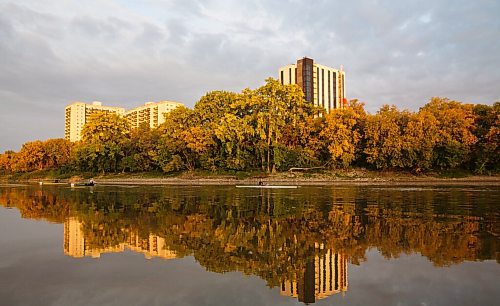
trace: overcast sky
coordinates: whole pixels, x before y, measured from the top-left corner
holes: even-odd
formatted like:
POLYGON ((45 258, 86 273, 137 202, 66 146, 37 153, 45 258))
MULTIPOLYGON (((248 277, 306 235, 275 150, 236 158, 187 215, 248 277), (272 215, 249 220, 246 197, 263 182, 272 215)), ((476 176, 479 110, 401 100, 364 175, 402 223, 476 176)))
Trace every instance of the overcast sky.
POLYGON ((377 0, 355 1, 239 1, 81 0, 0 0, 0 152, 9 149, 18 150, 25 141, 64 137, 64 107, 72 101, 102 101, 104 105, 132 108, 147 101, 172 100, 183 102, 190 108, 206 91, 217 90, 241 91, 245 87, 259 87, 268 76, 277 77, 279 67, 291 63, 304 56, 312 57, 318 63, 337 68, 342 64, 346 73, 346 96, 364 101, 369 112, 375 112, 381 104, 394 104, 401 108, 416 110, 435 95, 466 102, 490 104, 500 100, 500 1, 494 0, 407 1, 377 0))

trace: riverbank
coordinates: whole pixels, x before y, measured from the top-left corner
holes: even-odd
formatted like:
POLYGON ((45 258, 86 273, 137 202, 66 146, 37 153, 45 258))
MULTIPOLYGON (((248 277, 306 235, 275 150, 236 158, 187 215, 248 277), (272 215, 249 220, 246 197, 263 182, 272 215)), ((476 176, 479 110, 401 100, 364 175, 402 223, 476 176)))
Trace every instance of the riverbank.
POLYGON ((370 185, 477 185, 489 185, 500 186, 500 175, 480 176, 462 172, 458 173, 429 173, 417 175, 407 172, 383 171, 377 171, 361 169, 352 169, 350 170, 342 170, 322 171, 313 173, 287 172, 269 174, 257 172, 249 173, 248 172, 231 174, 223 173, 216 174, 201 172, 186 172, 174 176, 170 176, 160 173, 125 173, 101 175, 97 176, 87 173, 62 176, 55 176, 48 173, 31 173, 23 175, 0 177, 0 181, 7 182, 25 182, 36 183, 40 181, 51 182, 73 182, 84 181, 92 177, 97 184, 166 185, 231 185, 258 184, 261 180, 264 184, 275 185, 340 185, 347 184, 370 185))

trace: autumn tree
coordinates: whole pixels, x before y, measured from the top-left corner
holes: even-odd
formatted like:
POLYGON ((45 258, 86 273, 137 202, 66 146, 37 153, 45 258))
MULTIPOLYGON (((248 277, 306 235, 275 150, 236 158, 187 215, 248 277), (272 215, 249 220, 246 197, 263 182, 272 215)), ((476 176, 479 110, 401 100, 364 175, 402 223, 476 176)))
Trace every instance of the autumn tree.
POLYGON ((236 93, 224 91, 212 91, 201 97, 199 101, 194 105, 194 110, 200 118, 200 125, 210 125, 214 127, 219 124, 224 115, 230 112, 231 107, 236 101, 240 97, 236 93))
POLYGON ((477 142, 474 146, 472 157, 473 159, 473 163, 472 167, 476 172, 481 173, 492 170, 496 171, 500 170, 500 102, 496 102, 493 106, 483 105, 479 104, 474 106, 475 124, 476 128, 474 134, 477 138, 477 142))
POLYGON ((17 154, 11 151, 6 153, 2 160, 6 170, 17 172, 27 172, 39 170, 55 169, 64 167, 68 165, 70 161, 71 152, 73 148, 73 144, 65 139, 48 139, 50 140, 42 141, 38 140, 23 144, 21 149, 17 154))
POLYGON ((378 168, 394 168, 398 167, 403 168, 406 166, 404 156, 404 141, 403 132, 408 122, 410 114, 406 111, 401 112, 394 106, 385 105, 374 115, 367 117, 366 124, 364 129, 365 145, 364 153, 366 154, 366 161, 378 168))
POLYGON ((123 142, 123 148, 124 156, 121 161, 120 167, 123 172, 128 171, 134 172, 141 171, 154 171, 159 169, 158 152, 158 148, 160 137, 159 129, 151 129, 148 123, 144 123, 137 128, 130 131, 130 137, 123 142))
POLYGON ((117 114, 104 112, 97 112, 92 114, 87 122, 84 126, 82 132, 82 141, 77 148, 75 152, 75 163, 80 170, 97 172, 116 172, 119 168, 120 163, 125 154, 123 150, 123 145, 129 138, 130 128, 128 122, 117 114))
POLYGON ((322 163, 323 151, 323 146, 320 145, 319 134, 323 126, 325 110, 306 101, 302 89, 297 85, 281 85, 283 88, 285 104, 286 106, 284 116, 285 123, 281 130, 281 135, 278 142, 275 146, 273 151, 274 161, 278 170, 286 170, 292 167, 306 167, 317 166, 322 163))
POLYGON ((6 151, 2 154, 0 154, 0 173, 7 174, 7 173, 11 173, 13 170, 13 165, 15 161, 16 152, 10 150, 6 151))
POLYGON ((409 114, 408 121, 403 131, 402 156, 404 166, 413 170, 417 173, 423 170, 428 170, 432 168, 435 146, 438 140, 438 128, 437 121, 433 114, 425 110, 422 110, 417 113, 413 113, 409 114))
POLYGON ((266 84, 255 90, 251 90, 247 89, 242 92, 243 97, 240 102, 240 109, 245 110, 245 115, 255 131, 255 147, 261 160, 261 168, 268 172, 275 171, 277 166, 282 162, 278 159, 275 159, 275 150, 286 147, 283 136, 283 132, 288 125, 298 124, 299 120, 303 119, 314 112, 314 108, 306 104, 304 98, 303 93, 297 85, 283 85, 275 79, 267 78, 266 84))
POLYGON ((255 134, 255 131, 252 125, 248 122, 249 118, 245 117, 242 118, 233 113, 227 112, 220 120, 220 124, 216 125, 214 132, 217 140, 220 146, 221 165, 230 170, 244 170, 250 168, 255 165, 255 160, 253 142, 255 134))
POLYGON ((26 172, 38 170, 42 170, 45 162, 47 158, 43 144, 43 142, 39 140, 35 141, 29 142, 23 144, 20 151, 17 154, 16 158, 16 162, 13 167, 14 171, 19 172, 26 172))
POLYGON ((358 157, 361 150, 359 146, 363 133, 362 129, 366 115, 362 104, 357 102, 357 100, 352 100, 346 108, 331 110, 331 112, 325 116, 325 121, 324 126, 320 133, 321 137, 328 149, 329 155, 329 161, 335 166, 347 167, 358 157))
POLYGON ((179 107, 165 114, 165 122, 160 127, 161 138, 159 144, 159 159, 160 165, 165 172, 179 171, 183 169, 194 170, 199 163, 204 161, 208 163, 213 162, 209 160, 203 160, 203 158, 210 151, 213 144, 210 131, 206 128, 200 127, 200 120, 195 111, 184 107, 179 107))
POLYGON ((68 165, 71 161, 71 155, 75 145, 68 140, 59 138, 57 139, 50 139, 42 143, 44 147, 46 156, 45 161, 44 168, 49 169, 55 169, 63 167, 68 165))
POLYGON ((436 118, 437 122, 438 138, 434 150, 434 166, 441 169, 454 168, 459 166, 470 160, 471 149, 478 139, 474 134, 475 128, 475 116, 473 110, 473 105, 469 104, 465 104, 444 98, 432 98, 430 102, 425 105, 421 110, 430 112, 436 118))
POLYGON ((196 131, 199 136, 203 133, 206 143, 211 137, 210 151, 204 151, 202 155, 204 167, 213 170, 220 167, 232 169, 236 168, 240 169, 242 162, 240 154, 242 152, 240 143, 241 137, 239 137, 240 132, 237 128, 241 127, 236 120, 240 119, 235 116, 234 106, 238 99, 240 99, 240 95, 232 92, 220 91, 214 91, 206 94, 195 104, 194 109, 196 115, 200 121, 200 130, 196 131), (232 150, 237 147, 239 149, 232 150))

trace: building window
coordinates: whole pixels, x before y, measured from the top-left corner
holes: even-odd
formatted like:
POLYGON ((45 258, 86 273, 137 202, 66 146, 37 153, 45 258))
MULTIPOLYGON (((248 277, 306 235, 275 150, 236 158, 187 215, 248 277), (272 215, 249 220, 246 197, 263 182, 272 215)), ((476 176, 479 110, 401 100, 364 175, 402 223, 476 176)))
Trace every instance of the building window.
POLYGON ((284 83, 284 73, 283 69, 280 73, 280 81, 283 86, 284 83))
POLYGON ((345 96, 344 86, 345 88, 344 83, 344 76, 342 73, 342 85, 341 83, 342 89, 342 97, 344 100, 345 96))
POLYGON ((333 82, 334 86, 333 91, 333 100, 334 108, 338 108, 337 101, 337 76, 336 72, 333 72, 333 82))
POLYGON ((322 89, 322 102, 321 102, 324 109, 325 105, 324 92, 325 92, 324 88, 325 86, 324 69, 320 70, 322 71, 321 77, 322 81, 321 79, 322 89))
POLYGON ((328 73, 328 112, 331 108, 331 88, 330 75, 330 71, 326 72, 328 73))
POLYGON ((289 68, 289 84, 292 84, 292 68, 289 68))
POLYGON ((320 69, 318 66, 316 73, 317 76, 316 81, 317 89, 316 87, 316 91, 315 95, 316 93, 317 102, 318 104, 316 105, 319 105, 319 81, 320 73, 320 69))

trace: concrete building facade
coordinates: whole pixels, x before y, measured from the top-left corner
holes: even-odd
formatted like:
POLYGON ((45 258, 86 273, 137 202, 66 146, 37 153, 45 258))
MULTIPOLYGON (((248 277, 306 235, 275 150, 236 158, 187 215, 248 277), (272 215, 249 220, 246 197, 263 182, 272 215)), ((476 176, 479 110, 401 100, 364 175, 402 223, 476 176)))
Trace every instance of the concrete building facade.
POLYGON ((132 128, 138 128, 142 124, 148 124, 150 128, 156 128, 165 121, 164 114, 169 112, 174 109, 180 106, 183 106, 183 104, 179 102, 167 101, 161 101, 159 102, 146 102, 145 105, 137 107, 126 112, 125 112, 124 116, 127 120, 132 128))
POLYGON ((296 64, 290 64, 279 69, 279 81, 283 84, 296 84, 300 86, 304 92, 306 101, 315 105, 323 107, 328 112, 333 109, 343 108, 345 103, 345 73, 342 68, 336 69, 315 63, 313 59, 305 57, 298 60, 296 64))
POLYGON ((74 102, 65 107, 65 139, 73 142, 82 140, 81 134, 83 127, 88 120, 89 116, 96 112, 100 112, 115 113, 125 118, 129 123, 132 128, 138 128, 141 124, 146 123, 152 128, 156 128, 165 121, 163 113, 167 113, 176 108, 183 105, 182 103, 170 101, 162 101, 158 102, 146 102, 145 105, 135 108, 126 112, 124 108, 120 107, 115 107, 103 106, 101 102, 86 103, 82 102, 74 102))
POLYGON ((73 142, 81 140, 81 134, 83 127, 87 121, 90 115, 96 112, 102 112, 115 113, 121 116, 123 116, 125 112, 125 108, 117 107, 102 106, 102 103, 96 101, 91 104, 80 102, 74 102, 69 105, 65 109, 65 139, 73 142))

